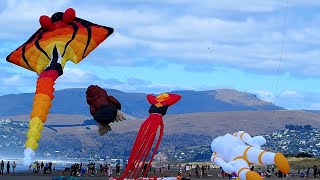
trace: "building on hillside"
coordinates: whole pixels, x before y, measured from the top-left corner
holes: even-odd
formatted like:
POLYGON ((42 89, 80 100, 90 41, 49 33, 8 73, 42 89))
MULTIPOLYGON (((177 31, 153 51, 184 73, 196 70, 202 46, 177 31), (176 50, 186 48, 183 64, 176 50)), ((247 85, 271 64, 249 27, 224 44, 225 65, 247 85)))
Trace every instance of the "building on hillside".
POLYGON ((161 162, 166 162, 168 159, 168 157, 164 154, 160 152, 154 156, 154 160, 152 161, 163 163, 161 162))

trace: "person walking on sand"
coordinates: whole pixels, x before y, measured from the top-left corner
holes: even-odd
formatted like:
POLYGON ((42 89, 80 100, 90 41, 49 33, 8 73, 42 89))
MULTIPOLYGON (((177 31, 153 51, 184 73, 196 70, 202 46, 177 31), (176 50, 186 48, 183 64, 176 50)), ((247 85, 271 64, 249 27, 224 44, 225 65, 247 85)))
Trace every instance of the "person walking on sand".
POLYGON ((6 166, 7 170, 7 174, 9 174, 10 168, 10 164, 8 160, 7 167, 6 166))
POLYGON ((3 175, 4 167, 4 163, 2 159, 0 166, 1 170, 1 175, 3 175))
POLYGON ((15 173, 16 164, 14 160, 14 163, 12 165, 13 173, 15 173))

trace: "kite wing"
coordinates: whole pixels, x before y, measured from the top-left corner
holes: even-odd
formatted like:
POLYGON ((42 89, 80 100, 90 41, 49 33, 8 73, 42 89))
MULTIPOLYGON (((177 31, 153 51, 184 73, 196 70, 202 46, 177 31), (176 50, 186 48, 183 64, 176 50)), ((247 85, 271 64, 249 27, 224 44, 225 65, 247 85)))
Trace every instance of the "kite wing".
POLYGON ((36 31, 28 40, 9 55, 6 60, 12 63, 38 73, 39 74, 46 68, 52 59, 52 52, 54 47, 56 46, 62 59, 60 64, 64 67, 65 63, 69 60, 77 64, 83 59, 102 42, 110 35, 114 32, 113 28, 99 25, 93 23, 83 19, 77 18, 73 9, 69 8, 64 13, 60 12, 53 14, 51 18, 47 16, 41 16, 40 19, 41 28, 36 31))

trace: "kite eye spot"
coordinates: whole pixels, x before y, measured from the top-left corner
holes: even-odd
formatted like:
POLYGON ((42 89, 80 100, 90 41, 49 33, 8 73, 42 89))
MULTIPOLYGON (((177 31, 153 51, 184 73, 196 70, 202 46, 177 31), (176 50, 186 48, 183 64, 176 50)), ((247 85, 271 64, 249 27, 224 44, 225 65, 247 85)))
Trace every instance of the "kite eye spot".
POLYGON ((42 27, 43 28, 47 30, 52 26, 52 22, 51 18, 45 15, 42 15, 39 20, 40 24, 42 27))
POLYGON ((71 22, 75 19, 76 15, 75 14, 75 10, 71 8, 68 8, 63 15, 63 22, 67 23, 67 24, 71 22))

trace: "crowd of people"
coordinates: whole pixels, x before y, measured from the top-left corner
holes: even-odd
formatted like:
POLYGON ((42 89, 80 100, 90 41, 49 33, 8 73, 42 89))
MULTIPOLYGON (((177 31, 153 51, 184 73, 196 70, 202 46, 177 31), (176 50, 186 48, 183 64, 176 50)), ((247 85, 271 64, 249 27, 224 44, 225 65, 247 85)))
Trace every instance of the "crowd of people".
POLYGON ((16 165, 15 160, 11 166, 10 162, 9 160, 6 164, 3 160, 2 160, 0 164, 0 171, 1 169, 0 174, 3 175, 4 175, 4 170, 6 165, 6 174, 10 174, 10 170, 12 167, 12 173, 16 173, 15 172, 16 165))
POLYGON ((29 166, 29 170, 33 172, 34 173, 40 173, 41 170, 43 170, 43 174, 51 174, 53 170, 54 171, 55 171, 55 167, 53 166, 52 162, 47 162, 43 163, 45 162, 38 163, 40 162, 36 161, 29 166))
MULTIPOLYGON (((210 166, 208 165, 201 165, 201 166, 197 164, 194 166, 191 164, 186 164, 184 167, 184 169, 186 177, 190 177, 194 175, 194 178, 195 177, 202 178, 206 176, 207 175, 206 173, 209 169, 210 171, 210 166), (194 170, 194 174, 193 173, 194 170)), ((184 174, 183 173, 182 169, 182 165, 180 163, 178 167, 180 175, 184 174)))
MULTIPOLYGON (((236 174, 227 174, 220 166, 219 170, 210 171, 210 168, 214 169, 208 165, 190 164, 183 165, 181 164, 177 165, 163 164, 150 166, 150 169, 147 170, 148 164, 144 163, 142 170, 143 169, 141 176, 146 172, 146 177, 151 172, 160 176, 165 176, 169 174, 177 173, 177 179, 200 178, 205 178, 209 174, 212 176, 218 176, 218 178, 225 178, 232 179, 236 177, 236 174), (213 173, 216 172, 217 174, 213 173)), ((115 167, 107 163, 102 164, 90 163, 84 164, 86 163, 74 163, 69 167, 65 168, 61 173, 61 175, 82 176, 94 176, 96 175, 101 176, 116 177, 120 177, 122 169, 119 163, 115 167)), ((320 172, 317 165, 293 166, 289 174, 284 174, 277 170, 275 166, 272 165, 264 167, 259 166, 257 167, 251 166, 251 170, 256 172, 260 174, 263 178, 272 178, 276 177, 281 178, 293 177, 310 178, 316 178, 320 177, 320 172)), ((50 174, 55 170, 55 166, 50 162, 40 162, 36 161, 28 167, 34 173, 39 173, 43 170, 43 174, 50 174)), ((16 162, 10 163, 9 161, 4 163, 3 159, 0 164, 0 175, 15 173, 16 166, 16 162)))
MULTIPOLYGON (((95 163, 89 163, 87 164, 83 163, 77 164, 79 163, 75 163, 69 168, 70 167, 66 168, 65 169, 62 173, 62 175, 81 176, 94 176, 99 173, 99 175, 109 176, 113 176, 113 167, 109 164, 108 163, 96 165, 95 163)), ((121 172, 121 168, 120 164, 117 164, 115 168, 115 176, 118 177, 120 176, 121 172)))
MULTIPOLYGON (((292 168, 290 173, 288 174, 284 174, 280 171, 276 169, 273 165, 272 165, 265 168, 258 167, 260 168, 254 168, 256 167, 252 166, 250 168, 251 171, 255 171, 261 175, 261 177, 266 178, 273 178, 275 177, 280 178, 284 178, 284 179, 288 177, 314 178, 320 177, 320 173, 318 170, 317 164, 312 167, 314 168, 310 168, 310 166, 306 166, 301 170, 300 166, 299 165, 296 167, 292 168)), ((218 174, 218 178, 227 178, 231 179, 237 176, 234 172, 234 174, 229 174, 225 173, 221 166, 218 174)))
POLYGON ((305 168, 301 170, 300 166, 298 164, 297 169, 297 176, 308 178, 311 177, 315 178, 320 177, 320 171, 318 170, 318 166, 316 165, 314 165, 311 169, 309 165, 305 166, 305 168))

